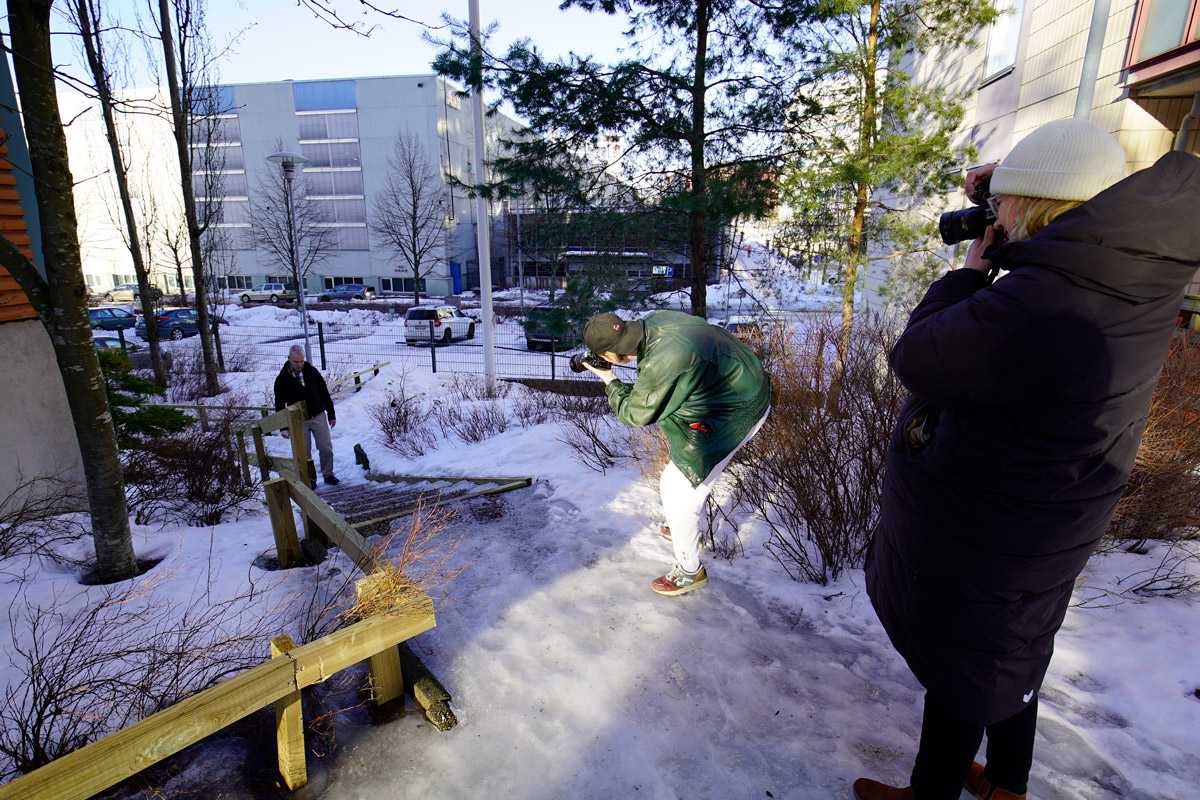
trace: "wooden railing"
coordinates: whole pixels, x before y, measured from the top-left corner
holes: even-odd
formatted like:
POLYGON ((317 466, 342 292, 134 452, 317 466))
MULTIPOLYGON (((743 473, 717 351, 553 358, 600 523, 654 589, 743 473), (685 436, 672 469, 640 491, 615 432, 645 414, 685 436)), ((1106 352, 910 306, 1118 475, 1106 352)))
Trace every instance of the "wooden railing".
MULTIPOLYGON (((271 639, 271 658, 264 663, 54 761, 0 787, 0 800, 85 800, 266 706, 275 705, 279 772, 287 787, 294 790, 307 783, 301 698, 301 689, 326 681, 335 674, 362 661, 368 661, 375 704, 383 704, 399 698, 404 690, 397 645, 437 625, 431 599, 413 586, 413 600, 402 611, 374 615, 307 644, 296 646, 285 633, 271 639)), ((369 575, 355 584, 360 596, 368 592, 377 576, 369 575)), ((349 532, 346 528, 330 527, 340 539, 349 532)))

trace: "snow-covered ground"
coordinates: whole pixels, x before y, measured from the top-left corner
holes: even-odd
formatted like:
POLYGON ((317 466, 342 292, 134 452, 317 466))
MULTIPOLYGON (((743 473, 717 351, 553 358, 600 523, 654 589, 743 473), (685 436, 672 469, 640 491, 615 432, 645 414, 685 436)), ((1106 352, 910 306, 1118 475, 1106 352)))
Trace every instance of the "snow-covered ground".
MULTIPOLYGON (((530 475, 536 485, 501 497, 502 516, 465 511, 448 535, 457 539, 457 579, 434 590, 439 625, 413 645, 453 694, 460 726, 440 734, 412 712, 384 726, 351 725, 339 733, 336 755, 310 768, 325 798, 826 798, 845 797, 851 781, 863 775, 903 782, 911 766, 920 722, 921 692, 874 617, 858 570, 829 587, 793 583, 763 548, 765 532, 751 521, 742 530, 745 555, 731 562, 707 558, 711 585, 686 597, 670 599, 651 594, 648 582, 669 567, 670 546, 658 537, 657 490, 631 466, 594 474, 572 459, 554 423, 509 430, 476 445, 444 440, 420 458, 404 459, 383 448, 368 410, 400 385, 443 398, 445 377, 395 363, 340 404, 333 436, 337 473, 347 482, 363 481, 351 448, 361 442, 377 469, 416 473, 530 475)), ((1040 800, 1192 797, 1200 780, 1197 738, 1200 727, 1200 598, 1146 600, 1118 597, 1120 578, 1158 563, 1161 548, 1148 554, 1096 557, 1083 576, 1066 622, 1045 687, 1031 795, 1040 800)), ((267 515, 253 510, 246 518, 210 528, 137 528, 137 552, 165 559, 142 579, 147 601, 192 605, 233 597, 254 581, 262 607, 284 610, 312 585, 314 568, 265 573, 252 562, 273 547, 267 515)), ((164 796, 207 787, 212 796, 240 797, 245 760, 266 758, 262 751, 227 744, 213 748, 161 788, 164 796)), ((0 583, 0 598, 11 608, 57 596, 78 610, 103 590, 79 587, 72 573, 43 566, 24 583, 0 583)), ((268 390, 281 359, 262 371, 225 376, 234 391, 258 401, 268 390)), ((0 616, 0 641, 6 642, 20 615, 0 616)), ((269 448, 285 453, 287 443, 270 436, 269 448)), ((337 555, 321 569, 348 567, 337 555)))

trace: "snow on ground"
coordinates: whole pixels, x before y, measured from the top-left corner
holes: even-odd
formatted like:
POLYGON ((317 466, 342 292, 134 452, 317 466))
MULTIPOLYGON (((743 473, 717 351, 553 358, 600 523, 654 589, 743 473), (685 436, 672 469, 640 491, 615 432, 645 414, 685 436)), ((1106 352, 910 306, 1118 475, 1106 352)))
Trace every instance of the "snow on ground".
MULTIPOLYGON (((713 797, 829 798, 846 796, 851 781, 866 774, 902 782, 911 766, 920 722, 920 690, 875 619, 858 570, 828 588, 794 583, 762 548, 763 530, 745 528, 745 556, 732 562, 708 560, 712 585, 682 599, 653 596, 646 584, 669 566, 670 546, 658 537, 657 493, 630 468, 599 476, 570 461, 551 424, 503 434, 479 445, 445 447, 411 462, 364 444, 384 469, 488 471, 537 476, 537 488, 504 496, 506 515, 496 523, 464 522, 457 560, 464 573, 438 596, 439 627, 419 639, 419 650, 454 694, 462 725, 447 735, 405 724, 370 729, 341 752, 330 773, 329 797, 713 797)), ((1032 798, 1185 797, 1200 778, 1194 732, 1200 729, 1200 701, 1189 695, 1200 683, 1197 601, 1163 599, 1070 611, 1045 690, 1032 798)), ((1152 555, 1098 557, 1084 576, 1081 598, 1155 561, 1152 555)), ((368 432, 352 425, 343 430, 340 451, 368 432)))
MULTIPOLYGON (((658 535, 657 491, 631 467, 597 475, 572 460, 554 423, 509 430, 475 446, 446 441, 417 459, 403 459, 382 448, 369 409, 401 385, 442 402, 459 402, 429 370, 427 349, 395 347, 390 328, 378 340, 403 354, 358 393, 340 402, 333 437, 337 473, 348 483, 364 480, 353 459, 353 444, 363 443, 377 469, 416 473, 530 475, 536 487, 504 495, 500 520, 464 515, 453 531, 462 541, 454 559, 463 571, 453 583, 436 591, 439 625, 413 644, 453 694, 461 726, 442 735, 413 716, 339 736, 340 750, 322 771, 328 798, 604 797, 844 798, 853 779, 865 775, 903 783, 912 764, 920 724, 921 692, 874 617, 859 570, 826 587, 793 583, 763 548, 765 532, 754 522, 743 526, 744 556, 731 562, 708 559, 711 585, 684 598, 658 598, 646 585, 669 566, 670 548, 658 535)), ((1146 555, 1119 554, 1094 558, 1081 580, 1044 688, 1031 796, 1044 800, 1190 797, 1200 780, 1196 733, 1200 728, 1200 598, 1143 600, 1118 597, 1121 578, 1159 563, 1161 548, 1146 555)), ((272 544, 267 516, 258 512, 246 519, 208 529, 137 529, 138 553, 165 556, 151 595, 192 602, 235 594, 250 577, 265 586, 264 603, 287 603, 308 570, 264 574, 249 564, 272 544)), ((261 369, 222 376, 233 391, 261 403, 293 339, 259 345, 261 369)), ((32 600, 80 591, 81 603, 97 589, 79 589, 71 574, 47 570, 26 586, 32 600)), ((235 309, 222 333, 257 324, 292 325, 287 309, 235 309)), ((376 351, 330 343, 343 371, 369 366, 376 351)), ((470 352, 466 343, 437 350, 439 360, 470 352)), ((271 452, 287 453, 287 442, 268 436, 271 452)), ((0 597, 11 603, 17 588, 0 584, 0 597)))

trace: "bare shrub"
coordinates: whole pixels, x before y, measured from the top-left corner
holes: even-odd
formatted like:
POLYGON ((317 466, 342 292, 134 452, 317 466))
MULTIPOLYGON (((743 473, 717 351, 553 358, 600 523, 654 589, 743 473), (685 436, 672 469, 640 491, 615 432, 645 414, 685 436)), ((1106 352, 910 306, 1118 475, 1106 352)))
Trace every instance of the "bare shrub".
POLYGON ((89 597, 81 612, 73 615, 61 609, 77 603, 10 608, 11 645, 7 652, 12 678, 0 698, 0 781, 28 772, 265 660, 263 643, 277 624, 272 614, 252 617, 247 610, 254 597, 245 594, 214 605, 149 603, 137 587, 109 588, 99 600, 89 597))
POLYGON ((508 427, 508 419, 503 408, 498 402, 487 400, 465 406, 457 404, 438 404, 435 415, 444 435, 448 437, 452 435, 467 443, 477 443, 505 432, 508 427))
MULTIPOLYGON (((188 403, 209 396, 206 387, 202 353, 199 346, 172 351, 171 365, 168 376, 167 401, 174 403, 188 403)), ((218 391, 224 392, 228 389, 223 383, 218 391)))
POLYGON ((124 453, 124 472, 130 511, 139 524, 176 521, 198 526, 218 524, 257 495, 259 483, 253 471, 249 483, 244 481, 227 425, 220 425, 206 432, 194 427, 177 435, 147 441, 140 449, 124 453))
POLYGON ((255 372, 261 369, 261 360, 251 346, 243 345, 231 348, 227 347, 223 349, 223 355, 225 371, 235 373, 255 372))
POLYGON ((20 556, 44 556, 62 562, 69 562, 59 549, 82 539, 89 532, 75 514, 87 505, 80 486, 57 476, 40 476, 21 481, 7 496, 0 500, 0 560, 20 556))
POLYGON ((554 410, 545 394, 526 389, 513 401, 513 413, 516 420, 524 429, 548 422, 554 416, 554 410))
POLYGON ((648 426, 643 428, 631 429, 628 436, 630 455, 638 464, 642 477, 648 481, 657 481, 669 460, 670 450, 666 438, 657 426, 648 426))
MULTIPOLYGON (((577 461, 595 471, 603 473, 620 463, 631 459, 630 429, 624 426, 609 411, 606 401, 602 410, 598 410, 595 404, 571 403, 560 403, 555 415, 560 423, 559 441, 571 449, 577 461)), ((569 398, 573 401, 582 400, 586 398, 569 398)))
POLYGON ((370 414, 378 426, 379 435, 386 447, 403 456, 411 458, 419 456, 436 447, 437 439, 429 428, 429 422, 432 412, 424 404, 419 396, 407 395, 402 386, 396 391, 388 391, 386 399, 370 408, 370 414))
POLYGON ((826 369, 828 344, 838 341, 838 324, 832 320, 815 322, 796 339, 779 336, 777 345, 786 349, 772 357, 772 414, 758 435, 741 451, 731 472, 737 491, 771 529, 767 547, 792 578, 825 583, 860 563, 879 515, 881 486, 890 436, 904 396, 903 386, 882 360, 895 341, 895 329, 879 316, 857 318, 835 412, 825 408, 831 377, 826 369))
POLYGON ((1196 538, 1200 529, 1200 340, 1181 330, 1173 339, 1153 396, 1142 440, 1125 494, 1117 506, 1110 524, 1109 536, 1128 549, 1141 550, 1149 539, 1196 538))
POLYGON ((489 389, 485 381, 477 376, 472 374, 454 373, 447 383, 447 388, 466 402, 501 399, 506 398, 512 389, 512 384, 504 381, 496 381, 494 388, 489 389))

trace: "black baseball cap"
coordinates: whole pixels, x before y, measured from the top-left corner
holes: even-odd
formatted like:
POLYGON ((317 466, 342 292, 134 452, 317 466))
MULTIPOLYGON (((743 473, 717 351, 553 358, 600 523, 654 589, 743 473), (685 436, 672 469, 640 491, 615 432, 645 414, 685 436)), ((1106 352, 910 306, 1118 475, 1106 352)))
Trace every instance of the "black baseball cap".
POLYGON ((584 342, 591 351, 597 353, 609 352, 621 355, 631 355, 636 354, 644 333, 643 323, 639 320, 627 321, 613 313, 603 313, 593 317, 588 321, 583 336, 584 342))

